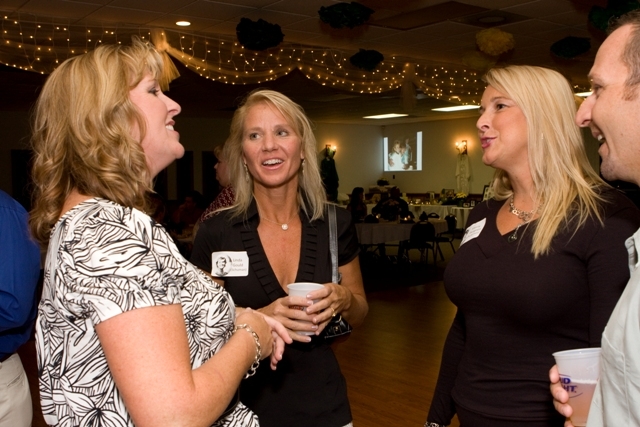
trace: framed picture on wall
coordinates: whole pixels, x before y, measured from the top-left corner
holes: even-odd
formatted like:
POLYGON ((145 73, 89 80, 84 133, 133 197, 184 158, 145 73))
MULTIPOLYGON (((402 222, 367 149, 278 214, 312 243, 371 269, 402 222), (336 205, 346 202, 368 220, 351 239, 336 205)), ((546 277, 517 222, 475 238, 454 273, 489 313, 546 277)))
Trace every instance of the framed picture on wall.
POLYGON ((483 195, 483 201, 491 199, 493 196, 493 190, 491 186, 490 185, 486 185, 484 186, 483 195))

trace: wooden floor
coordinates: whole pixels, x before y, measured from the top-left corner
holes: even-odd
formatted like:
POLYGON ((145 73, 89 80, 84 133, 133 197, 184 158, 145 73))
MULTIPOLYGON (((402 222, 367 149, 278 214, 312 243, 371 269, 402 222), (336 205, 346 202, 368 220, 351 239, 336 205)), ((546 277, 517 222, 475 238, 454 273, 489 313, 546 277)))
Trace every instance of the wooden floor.
MULTIPOLYGON (((455 308, 447 298, 441 281, 442 271, 447 262, 439 261, 438 268, 412 265, 410 270, 392 264, 382 267, 384 271, 363 271, 370 309, 364 325, 356 329, 346 341, 333 345, 346 379, 355 427, 423 426, 437 378, 443 344, 455 313, 455 308)), ((20 351, 30 382, 34 406, 34 416, 33 427, 46 427, 40 411, 37 385, 34 343, 29 341, 20 351)), ((445 259, 449 259, 453 252, 443 246, 445 259)), ((459 423, 455 419, 451 426, 458 427, 459 423)))

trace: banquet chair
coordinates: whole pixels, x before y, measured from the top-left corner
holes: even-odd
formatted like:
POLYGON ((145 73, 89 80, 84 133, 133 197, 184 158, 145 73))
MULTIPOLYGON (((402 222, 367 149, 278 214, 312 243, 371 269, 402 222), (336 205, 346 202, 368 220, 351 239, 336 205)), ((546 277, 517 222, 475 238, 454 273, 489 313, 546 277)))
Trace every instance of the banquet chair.
POLYGON ((439 245, 441 243, 449 243, 451 246, 454 253, 456 252, 454 247, 453 242, 456 238, 462 238, 461 234, 457 228, 457 217, 452 214, 448 214, 445 218, 448 227, 447 231, 439 234, 436 239, 436 243, 441 254, 442 254, 439 245))
POLYGON ((428 264, 428 250, 433 252, 434 266, 437 262, 436 251, 437 250, 435 229, 432 223, 426 222, 418 222, 412 226, 410 233, 410 240, 403 242, 402 247, 408 259, 410 249, 417 249, 420 253, 420 262, 424 262, 428 264))
POLYGON ((432 212, 428 214, 428 218, 432 218, 439 219, 440 217, 436 212, 432 212))

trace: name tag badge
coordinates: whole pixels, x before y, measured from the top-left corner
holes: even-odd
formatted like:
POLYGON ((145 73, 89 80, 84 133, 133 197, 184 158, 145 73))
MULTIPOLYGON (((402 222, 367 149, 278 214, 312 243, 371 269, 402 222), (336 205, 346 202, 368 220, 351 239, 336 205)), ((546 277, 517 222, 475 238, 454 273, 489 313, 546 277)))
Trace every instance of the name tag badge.
POLYGON ((213 252, 211 256, 212 268, 211 275, 214 277, 243 277, 248 276, 249 266, 249 259, 246 251, 221 251, 219 252, 213 252))
POLYGON ((485 218, 467 227, 467 228, 460 244, 461 247, 465 243, 475 238, 480 234, 486 223, 486 218, 485 218))

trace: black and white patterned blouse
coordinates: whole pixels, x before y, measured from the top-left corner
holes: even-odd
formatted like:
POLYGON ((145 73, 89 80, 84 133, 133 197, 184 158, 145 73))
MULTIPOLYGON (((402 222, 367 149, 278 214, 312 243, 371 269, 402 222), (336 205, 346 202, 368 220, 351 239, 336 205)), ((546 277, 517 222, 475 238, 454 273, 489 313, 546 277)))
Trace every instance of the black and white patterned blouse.
MULTIPOLYGON (((234 304, 228 293, 182 257, 167 232, 147 215, 135 209, 127 208, 107 200, 94 198, 83 202, 67 212, 58 222, 53 229, 46 261, 43 295, 39 306, 36 333, 41 404, 45 420, 50 426, 134 426, 111 375, 95 329, 97 324, 114 316, 137 308, 181 303, 187 331, 192 369, 198 368, 218 351, 231 336, 235 320, 234 304)), ((214 426, 258 426, 257 417, 240 402, 233 413, 218 422, 214 426)))

